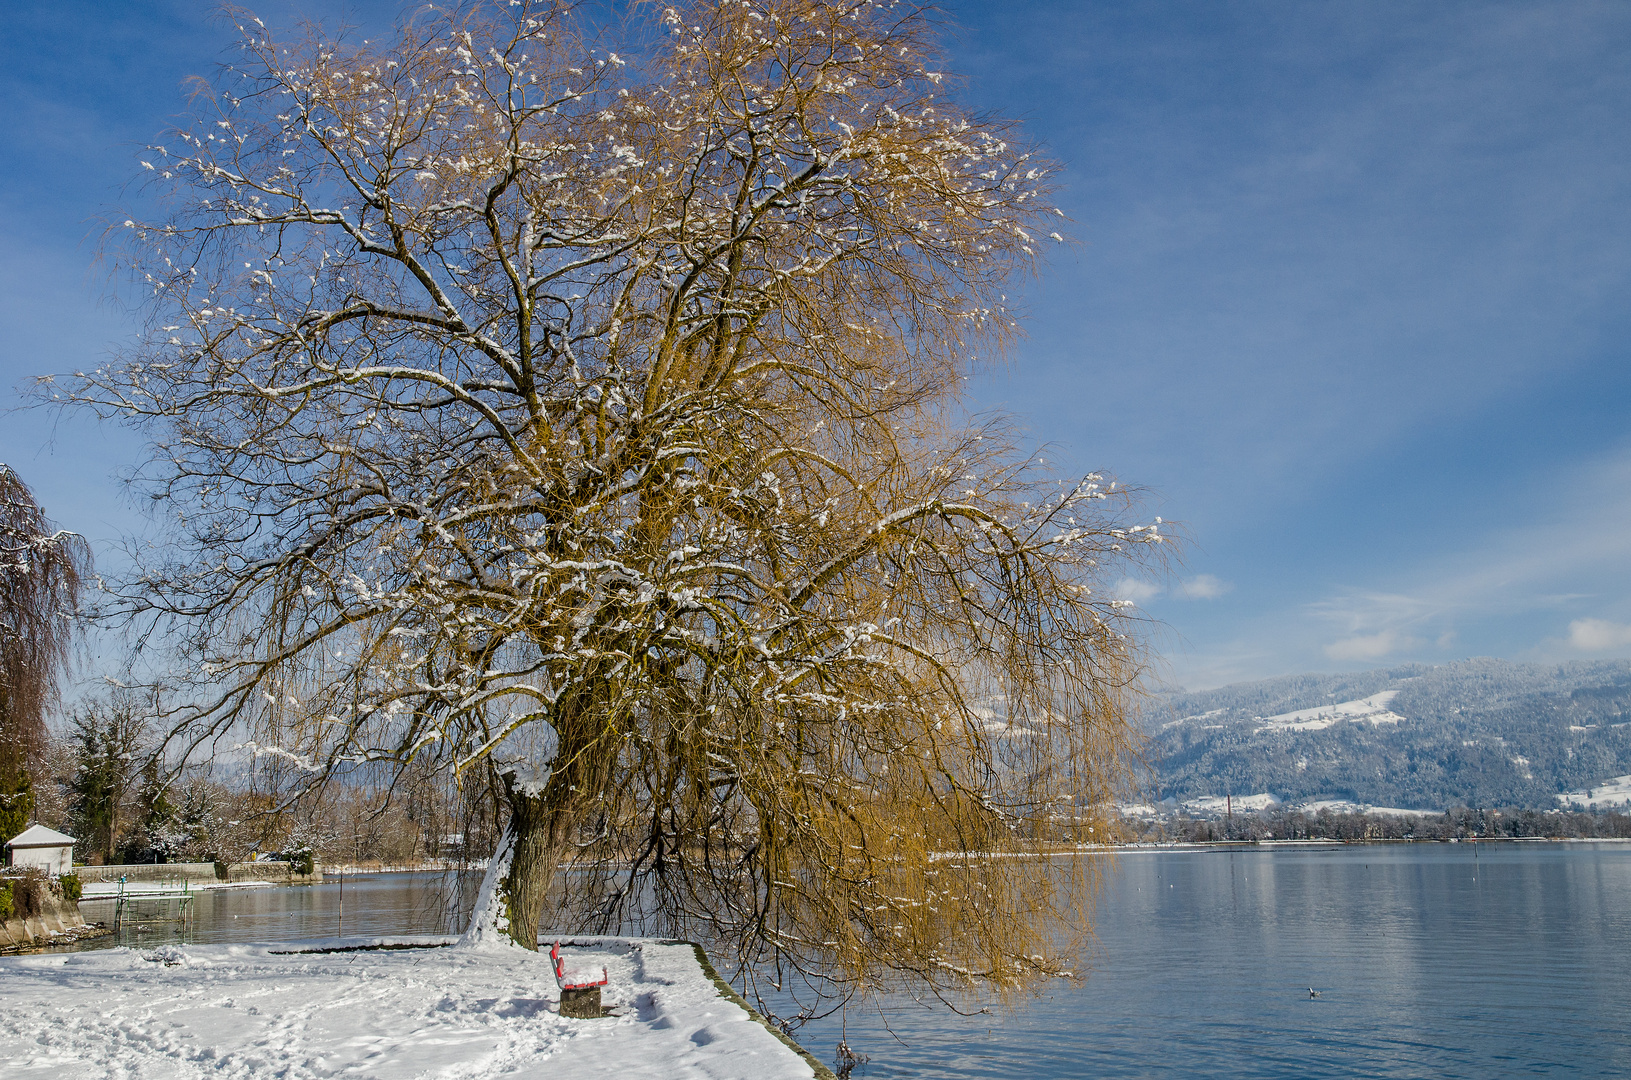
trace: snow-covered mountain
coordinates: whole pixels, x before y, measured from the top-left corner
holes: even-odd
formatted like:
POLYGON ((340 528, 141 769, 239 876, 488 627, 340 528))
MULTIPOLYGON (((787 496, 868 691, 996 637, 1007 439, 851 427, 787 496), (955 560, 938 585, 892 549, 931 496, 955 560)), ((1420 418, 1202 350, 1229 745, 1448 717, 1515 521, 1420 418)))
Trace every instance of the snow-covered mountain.
POLYGON ((1284 802, 1305 803, 1327 800, 1406 808, 1441 809, 1451 805, 1537 807, 1631 805, 1631 661, 1584 662, 1560 665, 1521 665, 1487 658, 1436 666, 1420 665, 1342 675, 1302 675, 1166 696, 1147 712, 1151 773, 1144 797, 1192 800, 1268 792, 1284 802))

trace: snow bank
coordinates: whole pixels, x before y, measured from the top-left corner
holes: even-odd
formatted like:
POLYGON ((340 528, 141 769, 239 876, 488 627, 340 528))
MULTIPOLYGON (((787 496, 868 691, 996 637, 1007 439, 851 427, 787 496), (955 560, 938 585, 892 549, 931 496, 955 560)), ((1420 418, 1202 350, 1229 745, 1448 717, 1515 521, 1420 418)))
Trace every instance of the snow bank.
POLYGON ((297 948, 334 948, 335 943, 171 946, 149 951, 125 948, 0 959, 0 1057, 7 1075, 38 1077, 197 1077, 276 1076, 296 1080, 346 1073, 384 1080, 414 1077, 474 1078, 514 1074, 547 1075, 557 1080, 609 1076, 658 1080, 799 1080, 815 1076, 812 1065, 715 988, 690 945, 623 939, 574 939, 563 944, 569 969, 608 969, 611 981, 602 998, 618 1015, 602 1020, 572 1020, 557 1015, 558 993, 547 955, 450 947, 453 938, 346 940, 345 946, 392 944, 398 948, 298 953, 297 948))

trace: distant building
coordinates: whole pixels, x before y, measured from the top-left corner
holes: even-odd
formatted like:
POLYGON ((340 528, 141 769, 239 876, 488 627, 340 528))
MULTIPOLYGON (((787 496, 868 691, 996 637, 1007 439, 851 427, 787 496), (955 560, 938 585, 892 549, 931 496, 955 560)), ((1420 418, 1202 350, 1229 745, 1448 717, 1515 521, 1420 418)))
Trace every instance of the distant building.
POLYGON ((38 867, 53 875, 72 872, 72 850, 76 839, 37 824, 30 827, 6 843, 10 864, 15 867, 38 867))

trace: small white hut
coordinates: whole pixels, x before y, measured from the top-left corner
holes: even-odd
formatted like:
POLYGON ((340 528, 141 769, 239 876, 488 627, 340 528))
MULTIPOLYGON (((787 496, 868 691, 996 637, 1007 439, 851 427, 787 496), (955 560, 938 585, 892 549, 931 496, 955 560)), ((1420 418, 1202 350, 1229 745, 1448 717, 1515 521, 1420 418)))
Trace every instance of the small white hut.
POLYGON ((53 875, 68 873, 72 871, 72 851, 75 839, 35 823, 5 844, 10 853, 10 864, 15 867, 38 867, 53 875))

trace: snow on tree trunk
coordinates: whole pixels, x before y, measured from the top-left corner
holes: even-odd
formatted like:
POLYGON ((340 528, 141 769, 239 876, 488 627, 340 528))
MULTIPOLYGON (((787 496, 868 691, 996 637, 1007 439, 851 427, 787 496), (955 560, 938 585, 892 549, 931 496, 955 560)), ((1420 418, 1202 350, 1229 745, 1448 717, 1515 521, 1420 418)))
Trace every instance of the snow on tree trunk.
POLYGON ((514 821, 504 829, 497 849, 489 862, 472 915, 471 922, 459 941, 460 947, 489 948, 512 946, 516 943, 511 936, 507 882, 515 848, 514 821))

